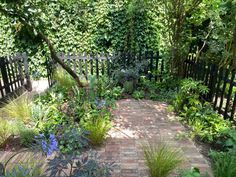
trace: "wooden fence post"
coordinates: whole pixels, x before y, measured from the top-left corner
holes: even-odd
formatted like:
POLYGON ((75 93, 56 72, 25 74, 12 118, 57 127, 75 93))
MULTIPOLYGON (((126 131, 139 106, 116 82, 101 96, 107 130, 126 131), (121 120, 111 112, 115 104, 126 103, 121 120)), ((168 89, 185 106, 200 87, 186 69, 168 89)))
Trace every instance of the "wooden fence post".
POLYGON ((150 55, 150 64, 149 68, 150 68, 149 78, 150 82, 153 76, 153 53, 151 50, 150 55))
MULTIPOLYGON (((233 91, 234 84, 235 74, 236 73, 234 69, 232 72, 230 83, 229 89, 227 97, 227 100, 225 108, 224 117, 228 117, 229 107, 230 102, 232 93, 233 91)), ((235 109, 234 107, 233 109, 235 109)))
POLYGON ((163 78, 164 70, 164 59, 162 57, 161 64, 161 68, 160 75, 161 73, 160 82, 164 82, 163 81, 164 76, 163 78))
POLYGON ((155 81, 157 81, 158 77, 159 72, 158 74, 158 69, 159 55, 159 50, 156 54, 156 58, 155 56, 156 60, 155 71, 155 81))
POLYGON ((209 80, 209 84, 208 86, 210 90, 207 98, 208 101, 211 102, 213 101, 214 93, 215 93, 215 89, 217 74, 217 68, 213 63, 211 66, 209 80))
POLYGON ((32 91, 32 85, 29 72, 28 62, 28 58, 26 54, 27 53, 23 53, 22 58, 23 56, 23 61, 25 70, 26 80, 26 86, 25 86, 28 91, 32 91))
POLYGON ((1 62, 0 63, 0 67, 2 75, 3 82, 6 94, 10 93, 11 92, 10 88, 9 79, 8 81, 7 67, 6 58, 0 58, 1 62))

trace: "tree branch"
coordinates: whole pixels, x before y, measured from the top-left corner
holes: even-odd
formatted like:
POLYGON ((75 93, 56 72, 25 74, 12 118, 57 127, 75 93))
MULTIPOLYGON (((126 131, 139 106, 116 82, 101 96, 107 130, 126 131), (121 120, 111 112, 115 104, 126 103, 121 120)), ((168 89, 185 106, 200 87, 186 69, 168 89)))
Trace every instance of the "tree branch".
POLYGON ((38 29, 24 20, 27 18, 25 18, 18 13, 16 12, 17 13, 10 12, 6 10, 1 7, 0 8, 0 12, 1 12, 5 15, 13 18, 17 18, 20 22, 29 28, 33 31, 37 31, 36 32, 41 39, 46 43, 49 49, 51 56, 52 59, 57 63, 64 69, 74 78, 77 83, 79 87, 85 87, 76 73, 68 66, 63 62, 61 58, 57 56, 56 51, 53 45, 46 35, 38 29))

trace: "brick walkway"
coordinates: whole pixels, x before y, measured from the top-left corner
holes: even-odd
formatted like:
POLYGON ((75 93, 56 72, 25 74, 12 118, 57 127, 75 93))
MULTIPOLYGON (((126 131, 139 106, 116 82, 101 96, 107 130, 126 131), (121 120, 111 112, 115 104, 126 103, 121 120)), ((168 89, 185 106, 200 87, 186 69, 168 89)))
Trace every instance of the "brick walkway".
MULTIPOLYGON (((144 100, 138 101, 132 99, 118 100, 117 108, 114 112, 114 126, 109 134, 110 136, 107 141, 105 146, 98 149, 101 156, 105 161, 115 161, 116 166, 112 177, 144 177, 148 176, 147 168, 145 164, 141 148, 141 143, 149 141, 150 142, 157 142, 160 140, 168 142, 168 144, 181 148, 185 157, 185 164, 183 164, 183 168, 187 168, 196 167, 200 168, 203 173, 211 171, 207 161, 206 161, 192 141, 186 139, 180 140, 176 140, 176 134, 181 131, 185 131, 185 128, 177 121, 173 121, 174 116, 167 112, 167 105, 164 103, 144 100)), ((172 176, 176 176, 174 173, 172 176)))
MULTIPOLYGON (((175 147, 181 148, 185 157, 186 161, 182 168, 199 167, 202 172, 210 171, 209 165, 192 141, 186 139, 176 140, 176 134, 181 131, 185 131, 185 129, 178 121, 174 121, 174 116, 167 112, 167 105, 163 103, 145 100, 139 101, 131 99, 117 101, 117 109, 113 110, 114 118, 114 126, 109 133, 109 136, 105 144, 101 147, 97 149, 103 161, 111 162, 115 162, 116 165, 112 177, 148 177, 148 173, 143 156, 141 148, 141 143, 148 142, 158 142, 160 139, 167 142, 175 147)), ((12 164, 18 163, 20 161, 24 163, 25 162, 32 158, 33 154, 29 152, 18 155, 12 159, 12 164)), ((0 152, 0 162, 5 162, 14 152, 0 152)), ((46 160, 42 156, 38 154, 37 159, 42 162, 46 160)), ((174 173, 171 177, 177 176, 174 173)), ((46 162, 43 167, 46 168, 46 162)))

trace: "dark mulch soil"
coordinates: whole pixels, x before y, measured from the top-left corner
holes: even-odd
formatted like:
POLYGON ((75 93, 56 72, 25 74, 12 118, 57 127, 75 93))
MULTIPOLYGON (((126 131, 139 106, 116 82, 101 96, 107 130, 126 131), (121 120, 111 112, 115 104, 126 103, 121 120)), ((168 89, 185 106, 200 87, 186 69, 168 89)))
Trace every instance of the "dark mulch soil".
POLYGON ((20 151, 18 150, 22 149, 21 143, 20 142, 20 138, 18 137, 11 136, 0 146, 0 150, 5 151, 14 151, 12 152, 16 151, 20 151))

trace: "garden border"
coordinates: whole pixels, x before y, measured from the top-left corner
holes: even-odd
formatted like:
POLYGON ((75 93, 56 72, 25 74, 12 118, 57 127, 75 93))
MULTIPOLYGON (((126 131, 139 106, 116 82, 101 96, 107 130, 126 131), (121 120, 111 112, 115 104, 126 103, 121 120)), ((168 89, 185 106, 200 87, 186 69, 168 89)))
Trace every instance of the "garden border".
POLYGON ((209 62, 205 62, 197 58, 195 53, 190 53, 187 59, 185 60, 184 75, 185 79, 190 77, 196 80, 201 80, 209 89, 209 93, 203 97, 208 101, 212 103, 215 110, 222 114, 225 119, 229 119, 235 122, 236 112, 236 79, 235 81, 236 75, 236 69, 229 69, 230 67, 229 66, 225 67, 220 66, 216 64, 209 62))

